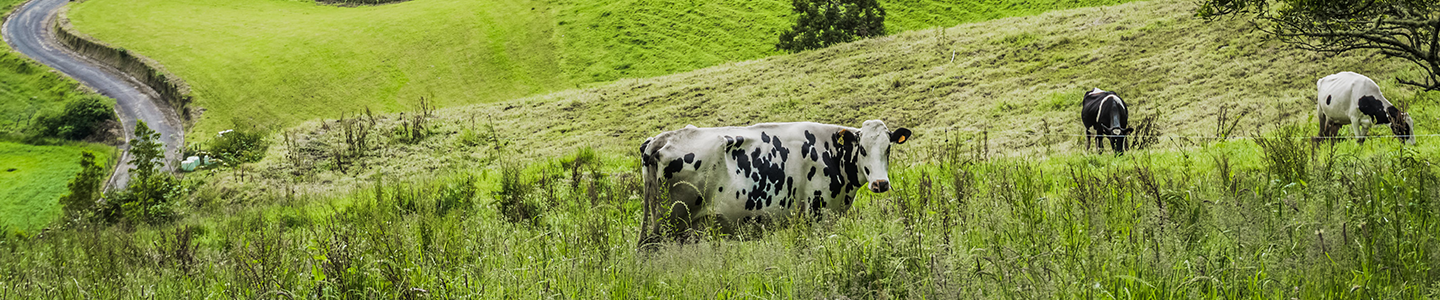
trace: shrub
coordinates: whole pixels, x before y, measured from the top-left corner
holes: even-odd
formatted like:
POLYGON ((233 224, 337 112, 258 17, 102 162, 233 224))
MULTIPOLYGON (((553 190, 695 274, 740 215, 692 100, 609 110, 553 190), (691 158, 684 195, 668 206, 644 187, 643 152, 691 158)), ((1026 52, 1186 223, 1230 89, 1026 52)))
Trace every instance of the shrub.
POLYGON ((232 164, 246 163, 258 161, 263 158, 265 150, 269 147, 269 142, 264 139, 265 133, 260 129, 237 129, 223 134, 211 141, 208 147, 210 154, 224 162, 232 164))
POLYGON ((798 16, 792 29, 780 34, 777 49, 793 52, 823 48, 831 45, 850 42, 858 39, 884 35, 885 31, 884 23, 885 12, 876 0, 792 0, 793 10, 798 16))
POLYGON ((174 219, 175 215, 171 202, 184 194, 186 190, 178 179, 160 169, 164 156, 162 145, 158 142, 159 134, 150 129, 144 121, 138 121, 134 131, 136 138, 130 141, 131 148, 129 152, 132 158, 130 162, 136 168, 132 171, 129 184, 124 190, 108 194, 105 201, 97 212, 96 217, 111 224, 115 222, 157 224, 164 223, 174 219))
POLYGON ((36 116, 31 129, 32 134, 39 137, 48 137, 78 140, 94 135, 98 130, 102 130, 105 122, 117 119, 112 107, 108 102, 99 96, 88 96, 74 99, 66 103, 64 109, 60 112, 47 112, 36 116))

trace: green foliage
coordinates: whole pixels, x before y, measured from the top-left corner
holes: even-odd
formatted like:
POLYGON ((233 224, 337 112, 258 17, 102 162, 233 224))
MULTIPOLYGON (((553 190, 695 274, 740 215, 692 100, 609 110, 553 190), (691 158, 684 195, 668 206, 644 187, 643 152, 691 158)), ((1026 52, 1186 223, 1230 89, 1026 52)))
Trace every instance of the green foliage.
POLYGON ((30 133, 41 136, 77 140, 84 139, 90 136, 103 133, 97 131, 106 129, 102 125, 109 121, 116 121, 117 117, 108 98, 94 95, 72 99, 66 103, 63 110, 57 113, 49 112, 41 113, 32 123, 30 133))
POLYGON ((188 189, 176 178, 161 168, 165 159, 162 145, 158 140, 160 135, 148 127, 143 120, 138 120, 134 130, 135 138, 130 141, 129 155, 132 159, 128 162, 135 167, 130 171, 131 177, 127 186, 122 190, 109 193, 105 201, 96 212, 96 218, 111 223, 123 222, 129 224, 162 224, 174 220, 176 216, 172 202, 188 193, 188 189))
POLYGON ((1298 138, 1304 136, 1303 130, 1296 126, 1288 126, 1274 131, 1268 136, 1255 139, 1256 144, 1263 150, 1266 169, 1273 178, 1280 180, 1282 184, 1300 182, 1308 178, 1309 164, 1312 160, 1311 153, 1311 143, 1306 138, 1298 138))
POLYGON ((792 11, 797 16, 795 24, 790 30, 780 34, 777 49, 793 52, 823 48, 828 46, 886 34, 885 27, 885 11, 876 0, 792 0, 792 11))
POLYGON ((90 213, 95 206, 96 201, 102 193, 103 184, 106 177, 105 170, 101 164, 97 163, 95 155, 83 151, 80 162, 81 170, 67 185, 70 194, 61 197, 60 202, 69 219, 81 218, 90 213))
POLYGON ((255 162, 263 158, 267 148, 271 145, 265 138, 267 133, 259 128, 241 126, 210 141, 207 149, 210 154, 224 162, 232 165, 255 162))

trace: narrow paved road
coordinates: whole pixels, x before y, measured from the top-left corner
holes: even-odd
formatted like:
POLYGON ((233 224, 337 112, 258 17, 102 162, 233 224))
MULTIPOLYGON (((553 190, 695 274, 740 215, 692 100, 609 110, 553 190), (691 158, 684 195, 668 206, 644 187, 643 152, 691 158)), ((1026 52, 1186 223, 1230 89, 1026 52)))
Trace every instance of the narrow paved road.
MULTIPOLYGON (((95 89, 101 94, 116 99, 116 109, 124 127, 126 141, 132 138, 136 119, 143 120, 154 130, 161 134, 161 141, 165 146, 167 169, 173 169, 178 158, 184 132, 180 122, 173 112, 157 104, 155 93, 136 81, 94 61, 83 58, 60 45, 56 40, 51 24, 59 9, 66 4, 68 0, 32 0, 15 11, 3 25, 3 39, 14 49, 95 89)), ((122 155, 121 162, 127 162, 116 169, 107 187, 124 187, 128 180, 129 158, 128 153, 122 155)), ((128 149, 128 144, 121 148, 128 149)))

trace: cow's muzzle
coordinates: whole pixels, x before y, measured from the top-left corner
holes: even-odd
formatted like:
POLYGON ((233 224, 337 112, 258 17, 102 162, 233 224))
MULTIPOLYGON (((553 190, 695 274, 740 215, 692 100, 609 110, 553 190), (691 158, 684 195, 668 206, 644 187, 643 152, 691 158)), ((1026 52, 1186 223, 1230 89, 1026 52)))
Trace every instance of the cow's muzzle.
POLYGON ((872 192, 877 193, 882 193, 886 192, 890 189, 890 185, 888 180, 878 180, 870 183, 869 187, 872 192))

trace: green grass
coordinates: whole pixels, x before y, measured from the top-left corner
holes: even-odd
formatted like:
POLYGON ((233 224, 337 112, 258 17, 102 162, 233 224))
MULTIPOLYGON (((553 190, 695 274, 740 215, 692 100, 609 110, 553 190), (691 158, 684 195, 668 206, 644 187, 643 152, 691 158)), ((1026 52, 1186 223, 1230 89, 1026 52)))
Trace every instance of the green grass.
MULTIPOLYGON (((313 4, 306 1, 259 0, 247 1, 124 1, 102 0, 77 3, 69 13, 77 30, 157 60, 191 85, 197 106, 206 110, 192 130, 200 140, 212 133, 239 125, 264 124, 291 125, 302 121, 360 111, 365 107, 390 112, 413 108, 422 96, 442 106, 501 101, 623 78, 650 77, 779 54, 773 46, 779 32, 789 27, 788 1, 506 1, 428 0, 349 8, 313 4)), ((892 32, 1042 12, 1050 9, 1116 3, 1125 1, 1003 1, 948 5, 933 1, 887 1, 892 32)))
MULTIPOLYGON (((1083 8, 940 29, 921 30, 814 51, 727 64, 679 74, 618 82, 509 101, 438 110, 434 137, 414 146, 396 147, 362 160, 361 177, 317 164, 317 181, 346 182, 376 174, 396 176, 422 175, 437 169, 464 170, 485 163, 487 144, 457 143, 456 136, 467 130, 494 128, 501 140, 535 157, 550 157, 584 145, 612 153, 630 153, 647 137, 686 126, 742 126, 760 122, 810 121, 857 126, 866 119, 884 119, 890 127, 910 127, 919 137, 940 136, 947 132, 989 133, 992 148, 1007 155, 1043 156, 1084 149, 1077 112, 1081 94, 1095 87, 1116 91, 1129 103, 1134 120, 1154 116, 1163 136, 1159 147, 1192 147, 1205 141, 1170 137, 1215 135, 1217 118, 1222 106, 1232 115, 1249 111, 1230 136, 1249 136, 1286 124, 1312 121, 1315 80, 1346 69, 1374 77, 1393 101, 1411 103, 1419 133, 1440 133, 1436 97, 1396 83, 1394 78, 1413 72, 1408 63, 1364 52, 1329 57, 1283 47, 1239 19, 1207 22, 1194 18, 1191 3, 1152 1, 1099 8, 1083 8)), ((306 153, 326 153, 339 141, 335 126, 312 122, 293 129, 306 153)), ((292 171, 282 158, 288 146, 279 143, 258 167, 278 172, 292 171)), ((380 116, 380 132, 396 126, 393 116, 380 116)), ((389 143, 391 139, 377 133, 376 143, 389 143)), ((1389 134, 1387 129, 1377 126, 1373 134, 1389 134)), ((324 162, 328 156, 316 155, 309 160, 324 162)))
POLYGON ((1124 156, 1067 153, 1040 159, 989 157, 973 152, 975 143, 956 135, 952 142, 897 147, 892 155, 894 191, 883 195, 862 192, 850 213, 771 230, 746 241, 707 235, 697 244, 664 246, 654 253, 635 250, 641 211, 636 157, 601 154, 595 163, 572 167, 573 155, 548 158, 526 166, 513 187, 529 191, 523 199, 543 207, 532 221, 510 223, 498 210, 495 198, 502 185, 498 167, 426 178, 382 179, 359 191, 318 196, 289 193, 287 185, 219 183, 227 176, 196 174, 188 180, 210 182, 181 204, 187 217, 176 224, 156 227, 84 226, 49 233, 44 239, 1 239, 0 295, 110 298, 141 294, 170 298, 290 296, 301 298, 401 298, 408 294, 440 298, 560 297, 565 298, 894 298, 985 299, 1040 298, 1249 299, 1424 298, 1440 294, 1437 223, 1440 143, 1405 148, 1397 143, 1342 144, 1312 148, 1302 139, 1295 147, 1264 148, 1248 140, 1209 143, 1194 149, 1132 152, 1124 156), (1272 171, 1271 157, 1297 157, 1306 173, 1292 181, 1272 171), (441 200, 458 197, 479 202, 447 212, 436 209, 441 200), (233 190, 263 187, 286 190, 245 197, 233 190))
POLYGON ((0 183, 0 223, 0 227, 7 227, 12 230, 33 232, 48 225, 60 215, 62 211, 57 199, 68 193, 67 184, 81 169, 79 163, 81 151, 94 153, 101 164, 106 164, 113 148, 97 144, 81 144, 50 146, 39 146, 0 141, 0 183))
MULTIPOLYGON (((5 43, 0 43, 0 132, 18 133, 28 125, 30 118, 44 111, 59 111, 66 101, 88 94, 79 88, 79 84, 65 76, 25 58, 22 54, 15 52, 5 43)), ((0 11, 5 15, 24 1, 16 0, 0 0, 0 11)))

